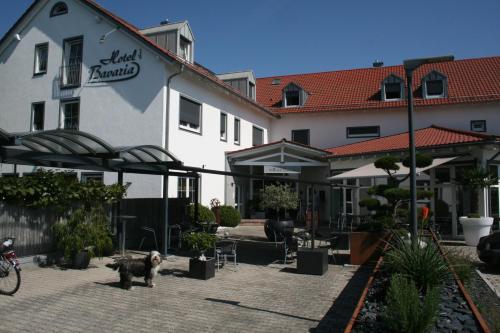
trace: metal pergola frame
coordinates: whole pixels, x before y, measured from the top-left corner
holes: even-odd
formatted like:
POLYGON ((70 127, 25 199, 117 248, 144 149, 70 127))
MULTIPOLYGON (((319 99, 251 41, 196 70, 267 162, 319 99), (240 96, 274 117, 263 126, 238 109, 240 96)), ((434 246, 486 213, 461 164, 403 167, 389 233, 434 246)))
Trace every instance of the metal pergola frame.
MULTIPOLYGON (((118 173, 118 182, 123 185, 123 173, 157 175, 164 176, 165 231, 163 253, 167 255, 168 205, 168 176, 193 177, 197 183, 199 179, 199 173, 203 173, 244 178, 301 183, 317 186, 332 187, 345 187, 326 182, 308 181, 275 176, 257 175, 186 166, 172 154, 160 146, 150 145, 142 145, 127 147, 114 147, 103 140, 93 135, 82 131, 61 129, 23 133, 9 133, 0 128, 0 162, 8 164, 100 171, 113 172, 118 173)), ((195 203, 198 203, 198 186, 195 186, 195 203)), ((198 216, 196 204, 195 216, 198 216)))

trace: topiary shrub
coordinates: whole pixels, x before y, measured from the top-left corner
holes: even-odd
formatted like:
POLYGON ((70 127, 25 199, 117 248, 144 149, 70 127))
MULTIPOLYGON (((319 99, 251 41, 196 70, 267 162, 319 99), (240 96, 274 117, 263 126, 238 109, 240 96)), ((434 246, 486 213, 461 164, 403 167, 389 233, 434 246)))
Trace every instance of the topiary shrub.
MULTIPOLYGON (((215 216, 213 212, 207 207, 200 204, 198 204, 198 212, 199 222, 207 222, 211 223, 215 222, 215 216)), ((195 204, 191 204, 187 209, 187 214, 189 217, 191 221, 195 222, 195 204)))
POLYGON ((222 205, 224 206, 220 206, 220 224, 221 226, 230 227, 235 227, 239 224, 241 220, 241 216, 238 210, 231 206, 222 205))

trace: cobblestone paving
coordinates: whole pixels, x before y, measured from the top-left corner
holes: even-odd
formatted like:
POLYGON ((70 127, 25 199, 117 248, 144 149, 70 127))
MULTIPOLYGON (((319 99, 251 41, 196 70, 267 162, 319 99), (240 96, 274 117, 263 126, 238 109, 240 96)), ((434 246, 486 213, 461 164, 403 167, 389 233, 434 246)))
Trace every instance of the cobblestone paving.
MULTIPOLYGON (((203 332, 308 332, 318 326, 357 268, 329 265, 329 271, 323 276, 300 275, 293 272, 294 264, 285 266, 276 264, 264 265, 239 264, 237 272, 229 265, 216 273, 216 277, 207 281, 195 280, 186 276, 189 259, 182 257, 169 257, 161 266, 160 274, 156 280, 156 287, 152 289, 145 287, 140 279, 136 279, 135 288, 132 292, 118 288, 118 274, 105 266, 112 259, 93 260, 88 270, 62 270, 56 267, 40 268, 27 265, 23 269, 21 288, 15 296, 0 296, 0 306, 3 310, 3 319, 0 325, 0 332, 203 332)), ((335 314, 329 313, 330 320, 335 314)), ((338 331, 332 327, 332 332, 338 331)))

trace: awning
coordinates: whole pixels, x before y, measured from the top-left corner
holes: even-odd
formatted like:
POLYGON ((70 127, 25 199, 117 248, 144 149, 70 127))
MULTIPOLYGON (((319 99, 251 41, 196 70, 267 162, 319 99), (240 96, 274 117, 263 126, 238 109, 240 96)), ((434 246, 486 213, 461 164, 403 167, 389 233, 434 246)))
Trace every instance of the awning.
MULTIPOLYGON (((375 167, 374 163, 370 163, 361 167, 327 178, 330 180, 340 179, 355 178, 380 177, 388 177, 387 173, 383 170, 375 167)), ((458 158, 458 155, 453 157, 441 158, 434 158, 432 164, 426 167, 422 168, 417 168, 415 172, 420 173, 446 163, 454 159, 458 158)), ((410 169, 402 165, 402 163, 396 163, 401 168, 393 174, 396 176, 405 176, 410 173, 410 169)))

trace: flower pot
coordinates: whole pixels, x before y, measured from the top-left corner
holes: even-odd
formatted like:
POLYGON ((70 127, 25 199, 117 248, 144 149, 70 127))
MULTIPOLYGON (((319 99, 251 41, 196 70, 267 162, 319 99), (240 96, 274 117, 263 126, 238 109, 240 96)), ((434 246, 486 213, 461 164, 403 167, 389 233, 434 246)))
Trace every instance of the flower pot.
POLYGON ((382 232, 351 232, 349 241, 350 247, 350 263, 353 265, 361 265, 367 262, 376 252, 380 248, 382 241, 386 234, 382 232))
POLYGON ((462 226, 465 239, 466 245, 471 246, 477 246, 481 237, 489 235, 491 227, 493 223, 493 217, 487 217, 471 218, 463 216, 459 218, 459 220, 462 226))
POLYGON ((88 252, 89 251, 83 250, 78 252, 77 252, 73 258, 72 267, 75 269, 84 269, 88 268, 90 261, 90 256, 88 252))
POLYGON ((191 258, 189 262, 189 275, 193 278, 207 280, 215 276, 215 258, 211 258, 203 261, 196 258, 191 258))
POLYGON ((313 249, 307 248, 299 248, 297 254, 297 269, 298 273, 302 274, 317 275, 321 275, 325 274, 328 269, 328 249, 324 248, 317 248, 313 249))

